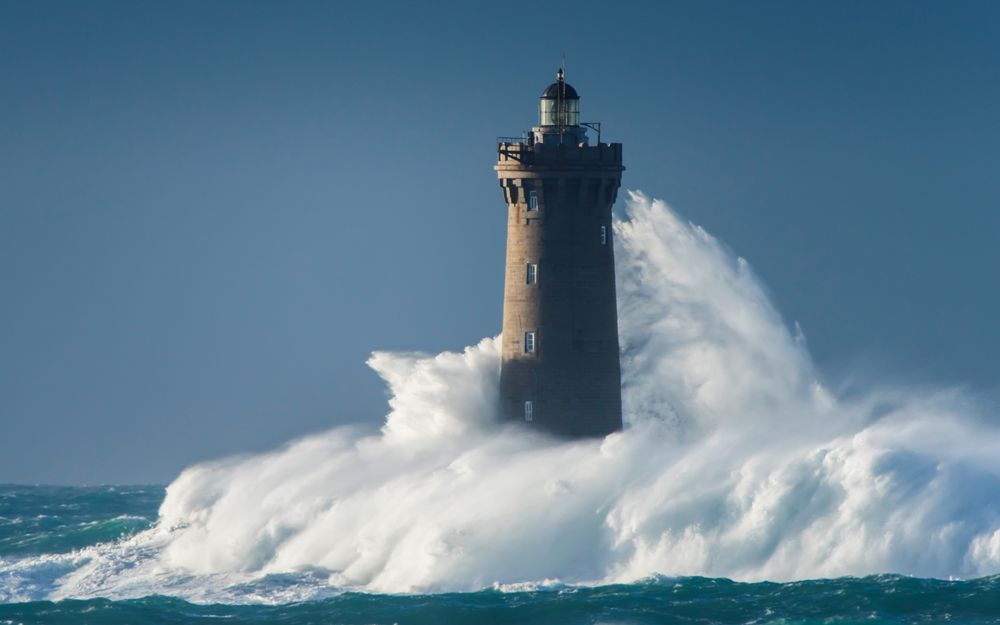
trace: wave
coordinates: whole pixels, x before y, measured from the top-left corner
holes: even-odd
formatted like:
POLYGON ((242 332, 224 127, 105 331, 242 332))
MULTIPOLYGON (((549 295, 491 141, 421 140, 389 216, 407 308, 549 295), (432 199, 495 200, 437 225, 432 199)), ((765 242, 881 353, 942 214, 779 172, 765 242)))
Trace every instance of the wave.
POLYGON ((497 423, 498 340, 490 337, 460 353, 430 355, 375 352, 368 363, 390 387, 390 412, 379 432, 344 427, 298 440, 270 453, 224 459, 187 468, 168 488, 156 526, 129 539, 83 551, 64 573, 40 585, 36 598, 178 596, 197 602, 278 602, 323 598, 345 591, 412 593, 466 591, 531 584, 605 585, 631 582, 653 575, 725 577, 750 582, 891 573, 936 578, 987 576, 1000 570, 1000 430, 988 422, 989 410, 961 390, 878 384, 844 397, 825 387, 809 356, 801 330, 789 330, 746 261, 735 256, 703 229, 685 221, 665 204, 633 191, 615 225, 626 430, 599 440, 561 442, 497 423))
POLYGON ((270 606, 252 605, 201 605, 163 596, 117 601, 98 599, 0 605, 0 622, 100 622, 104 624, 145 622, 184 623, 218 623, 220 618, 236 622, 331 623, 362 625, 397 622, 467 624, 514 622, 524 625, 591 625, 595 623, 707 625, 850 623, 897 625, 904 623, 995 623, 998 610, 998 578, 969 581, 936 581, 883 575, 870 577, 786 583, 738 583, 723 579, 657 577, 634 584, 501 592, 491 589, 472 593, 423 595, 381 595, 346 593, 319 601, 270 606))

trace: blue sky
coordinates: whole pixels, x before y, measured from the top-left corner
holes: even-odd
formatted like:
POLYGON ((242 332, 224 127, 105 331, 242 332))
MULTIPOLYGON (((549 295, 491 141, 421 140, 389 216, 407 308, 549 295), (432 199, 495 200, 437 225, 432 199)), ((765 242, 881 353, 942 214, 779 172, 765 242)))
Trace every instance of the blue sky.
POLYGON ((295 436, 349 421, 377 426, 385 411, 385 390, 364 362, 371 350, 454 350, 500 330, 505 209, 493 170, 495 136, 518 134, 535 122, 536 100, 566 53, 568 79, 581 93, 584 118, 603 121, 606 138, 624 143, 625 185, 658 196, 723 240, 762 275, 787 321, 799 323, 821 368, 834 387, 887 378, 906 383, 960 384, 985 393, 997 389, 1000 241, 998 154, 1000 150, 1000 7, 990 2, 476 3, 35 2, 0 5, 0 419, 3 437, 0 482, 166 482, 191 461, 273 446, 295 436))

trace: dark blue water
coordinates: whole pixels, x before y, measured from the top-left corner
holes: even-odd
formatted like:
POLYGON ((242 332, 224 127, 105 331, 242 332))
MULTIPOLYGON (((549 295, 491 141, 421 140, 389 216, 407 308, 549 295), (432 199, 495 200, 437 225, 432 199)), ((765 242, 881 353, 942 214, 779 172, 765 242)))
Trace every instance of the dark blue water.
POLYGON ((51 553, 63 553, 98 543, 112 541, 145 529, 155 520, 158 508, 165 494, 164 488, 159 486, 97 487, 0 486, 0 557, 6 558, 51 553))
MULTIPOLYGON (((472 593, 391 596, 348 593, 322 600, 281 605, 196 605, 174 597, 156 596, 116 601, 103 598, 9 602, 0 605, 0 623, 90 624, 158 623, 419 624, 563 623, 570 624, 807 624, 1000 623, 1000 576, 967 581, 939 581, 887 575, 870 577, 779 583, 738 583, 723 579, 687 578, 660 578, 633 584, 523 592, 484 591, 472 593)), ((27 582, 9 572, 19 562, 35 560, 125 538, 152 525, 164 492, 161 487, 107 487, 83 488, 0 486, 0 590, 5 596, 45 594, 46 588, 20 589, 11 586, 27 582)))

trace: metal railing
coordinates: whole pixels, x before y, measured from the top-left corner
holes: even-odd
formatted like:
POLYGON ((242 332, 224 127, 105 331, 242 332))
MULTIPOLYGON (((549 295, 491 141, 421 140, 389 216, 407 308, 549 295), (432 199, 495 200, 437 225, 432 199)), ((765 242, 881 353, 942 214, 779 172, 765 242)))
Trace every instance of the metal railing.
POLYGON ((528 145, 528 140, 527 136, 514 137, 512 136, 501 136, 497 137, 497 144, 509 144, 528 145))

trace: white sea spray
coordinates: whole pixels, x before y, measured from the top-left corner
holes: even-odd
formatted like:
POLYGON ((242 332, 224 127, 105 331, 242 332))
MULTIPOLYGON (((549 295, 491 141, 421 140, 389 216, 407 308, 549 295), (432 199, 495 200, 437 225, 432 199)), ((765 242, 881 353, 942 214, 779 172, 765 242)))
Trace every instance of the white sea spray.
POLYGON ((178 595, 196 601, 287 601, 354 589, 377 592, 428 592, 634 581, 653 574, 782 580, 889 572, 928 577, 972 577, 1000 572, 1000 429, 986 423, 976 402, 958 390, 872 385, 845 398, 823 387, 798 331, 790 332, 747 263, 661 202, 631 192, 615 227, 626 430, 601 440, 557 441, 496 423, 498 340, 488 338, 460 353, 429 355, 376 352, 368 362, 390 387, 390 411, 380 432, 342 428, 300 439, 270 453, 232 458, 190 467, 169 486, 157 526, 122 543, 89 549, 86 562, 52 584, 52 597, 178 595))

